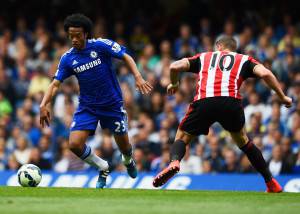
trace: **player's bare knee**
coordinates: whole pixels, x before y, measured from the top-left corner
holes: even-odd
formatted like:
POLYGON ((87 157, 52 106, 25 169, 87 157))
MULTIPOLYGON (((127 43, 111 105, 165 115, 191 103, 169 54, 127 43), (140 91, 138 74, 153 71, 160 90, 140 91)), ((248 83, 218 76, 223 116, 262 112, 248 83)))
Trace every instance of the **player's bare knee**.
POLYGON ((245 132, 243 130, 240 132, 232 132, 230 133, 232 138, 237 146, 240 148, 247 144, 248 140, 248 138, 245 132))
POLYGON ((248 140, 246 138, 242 137, 238 143, 237 141, 237 146, 240 148, 247 144, 248 140))
POLYGON ((190 142, 194 137, 194 136, 187 133, 179 129, 178 130, 175 137, 175 141, 179 140, 184 142, 185 144, 189 144, 190 142))
POLYGON ((68 146, 69 148, 74 154, 79 155, 82 153, 82 144, 80 142, 76 141, 71 141, 70 139, 68 146))

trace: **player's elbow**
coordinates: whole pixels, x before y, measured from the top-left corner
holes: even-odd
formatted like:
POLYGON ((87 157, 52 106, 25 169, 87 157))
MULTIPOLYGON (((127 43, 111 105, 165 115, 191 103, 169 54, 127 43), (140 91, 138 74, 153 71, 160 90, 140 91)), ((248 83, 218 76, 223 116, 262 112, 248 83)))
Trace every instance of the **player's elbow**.
POLYGON ((261 77, 259 78, 265 79, 270 78, 268 77, 272 76, 272 72, 268 69, 264 68, 266 69, 264 69, 261 71, 259 76, 261 77))
POLYGON ((260 78, 264 79, 270 77, 268 76, 272 75, 272 72, 268 69, 264 67, 264 66, 260 64, 261 65, 256 65, 258 66, 254 68, 254 72, 256 75, 257 76, 260 78))
POLYGON ((170 71, 173 72, 179 72, 181 68, 180 63, 180 61, 176 61, 172 63, 171 62, 169 69, 170 67, 170 71))
POLYGON ((123 57, 123 60, 127 63, 134 62, 134 60, 129 54, 125 53, 123 57))

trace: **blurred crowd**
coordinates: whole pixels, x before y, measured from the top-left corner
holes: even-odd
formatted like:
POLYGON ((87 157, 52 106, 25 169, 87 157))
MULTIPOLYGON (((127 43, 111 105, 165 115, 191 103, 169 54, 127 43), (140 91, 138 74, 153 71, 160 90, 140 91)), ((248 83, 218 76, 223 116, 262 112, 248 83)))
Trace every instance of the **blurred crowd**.
MULTIPOLYGON (((148 172, 158 172, 169 163, 169 148, 174 139, 178 124, 184 116, 188 106, 194 96, 196 81, 194 74, 183 74, 181 78, 180 91, 173 96, 166 96, 166 86, 170 83, 169 74, 169 66, 172 61, 201 52, 214 50, 214 42, 221 35, 231 35, 238 41, 238 52, 253 56, 274 72, 286 93, 293 98, 294 106, 290 109, 281 106, 276 97, 260 80, 250 79, 245 82, 241 89, 246 120, 246 129, 253 142, 261 149, 271 171, 274 175, 300 172, 300 23, 295 22, 286 14, 277 25, 264 24, 255 30, 250 24, 236 29, 237 25, 241 26, 238 20, 230 19, 224 21, 217 30, 213 29, 211 18, 200 18, 197 26, 192 26, 187 23, 178 24, 175 38, 164 36, 161 40, 153 39, 159 33, 154 29, 145 29, 144 25, 138 23, 132 26, 128 35, 128 26, 122 21, 110 23, 104 18, 94 19, 94 38, 100 37, 112 39, 125 46, 127 50, 135 59, 140 72, 155 88, 149 96, 143 96, 135 90, 134 79, 127 67, 121 61, 115 60, 113 66, 117 73, 123 94, 125 108, 128 114, 129 132, 130 141, 135 146, 134 155, 139 171, 148 172)), ((39 123, 39 104, 55 72, 61 55, 70 48, 62 21, 57 21, 51 30, 43 17, 35 20, 34 27, 29 27, 26 18, 20 17, 15 20, 13 29, 6 24, 4 19, 0 19, 0 171, 5 169, 16 170, 23 164, 30 163, 36 164, 42 169, 51 169, 61 173, 71 170, 92 170, 68 150, 68 142, 69 128, 78 103, 78 85, 75 78, 70 78, 62 84, 61 88, 52 103, 52 121, 50 126, 42 129, 39 123)), ((253 173, 254 171, 247 158, 232 142, 227 132, 218 124, 213 124, 207 137, 202 135, 191 143, 181 164, 181 172, 197 174, 204 173, 253 173)), ((115 171, 124 171, 119 152, 112 137, 99 127, 95 135, 89 138, 88 143, 98 155, 109 161, 115 171)))

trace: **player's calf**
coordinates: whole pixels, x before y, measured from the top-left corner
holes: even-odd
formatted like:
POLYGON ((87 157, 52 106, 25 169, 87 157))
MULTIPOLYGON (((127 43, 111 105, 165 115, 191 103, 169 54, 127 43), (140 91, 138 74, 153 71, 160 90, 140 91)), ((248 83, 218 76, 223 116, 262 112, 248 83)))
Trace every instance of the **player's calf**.
POLYGON ((75 155, 79 157, 83 154, 85 149, 83 145, 82 147, 82 144, 78 142, 76 142, 70 141, 68 145, 69 148, 75 155))
POLYGON ((261 152, 252 142, 253 141, 249 141, 247 144, 240 148, 247 156, 252 165, 263 177, 266 183, 272 180, 272 175, 265 160, 264 159, 261 152))
POLYGON ((79 144, 77 143, 69 143, 69 149, 77 156, 82 160, 92 166, 96 168, 100 171, 101 170, 108 170, 109 167, 108 162, 102 159, 92 152, 91 147, 84 144, 83 147, 79 144))
POLYGON ((267 188, 267 192, 281 192, 282 190, 281 186, 278 183, 272 176, 272 175, 264 158, 261 152, 251 140, 250 141, 246 134, 245 128, 242 128, 240 132, 232 132, 230 133, 232 137, 235 142, 244 153, 245 153, 249 160, 251 164, 263 177, 265 181, 267 188))
POLYGON ((240 148, 247 156, 252 165, 263 177, 265 181, 267 188, 267 192, 270 193, 278 193, 282 192, 282 188, 278 182, 273 178, 271 173, 266 162, 263 157, 261 152, 250 140, 247 144, 240 148))

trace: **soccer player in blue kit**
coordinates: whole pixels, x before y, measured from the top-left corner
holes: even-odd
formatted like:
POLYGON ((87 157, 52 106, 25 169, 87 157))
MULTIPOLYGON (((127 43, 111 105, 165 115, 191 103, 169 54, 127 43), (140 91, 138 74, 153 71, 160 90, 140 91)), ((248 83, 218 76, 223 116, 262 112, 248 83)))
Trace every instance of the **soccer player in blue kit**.
POLYGON ((129 141, 127 131, 127 119, 126 112, 123 107, 122 93, 115 73, 112 69, 112 58, 122 59, 130 69, 135 78, 136 84, 136 88, 143 94, 147 94, 152 90, 152 86, 148 82, 144 80, 139 72, 135 63, 131 56, 127 54, 125 48, 113 41, 106 39, 88 39, 91 37, 92 23, 89 18, 81 14, 74 14, 67 17, 64 22, 64 28, 72 44, 72 48, 61 57, 56 74, 46 93, 40 105, 40 122, 42 126, 49 125, 50 121, 50 112, 47 106, 51 103, 52 98, 56 93, 61 83, 67 78, 73 75, 77 78, 80 88, 79 105, 74 115, 70 130, 69 143, 69 147, 72 152, 84 161, 99 170, 99 177, 97 181, 96 188, 102 188, 106 185, 106 181, 109 171, 109 166, 107 162, 94 154, 90 147, 86 144, 87 138, 95 132, 98 122, 100 122, 101 128, 110 130, 122 154, 122 160, 127 169, 128 175, 134 179, 137 175, 137 170, 132 155, 132 147, 129 141))

